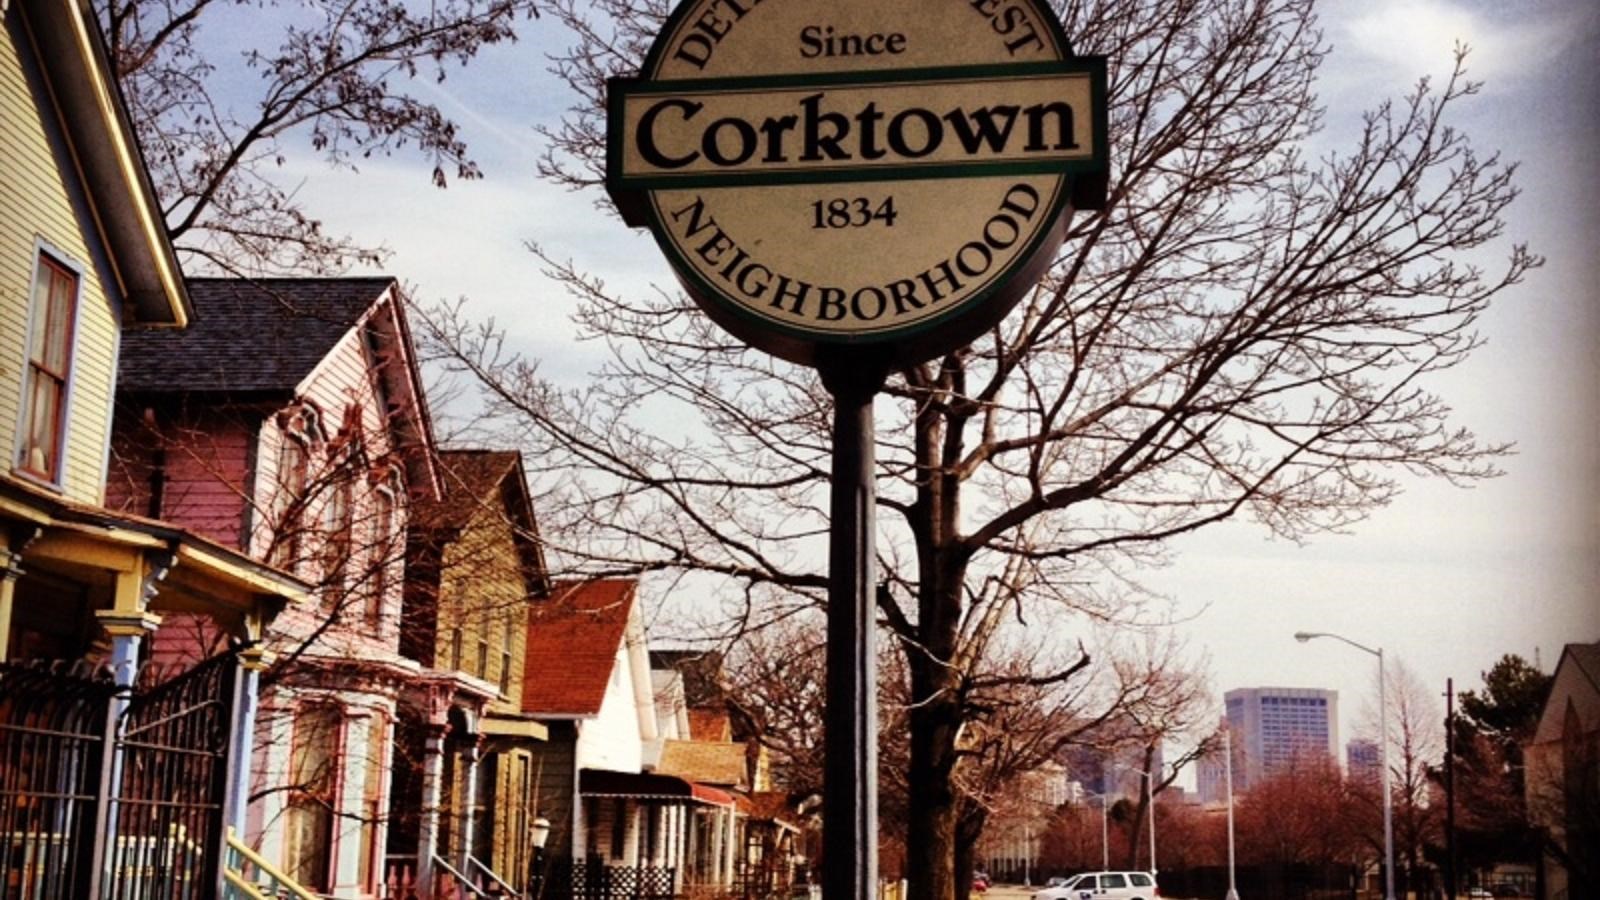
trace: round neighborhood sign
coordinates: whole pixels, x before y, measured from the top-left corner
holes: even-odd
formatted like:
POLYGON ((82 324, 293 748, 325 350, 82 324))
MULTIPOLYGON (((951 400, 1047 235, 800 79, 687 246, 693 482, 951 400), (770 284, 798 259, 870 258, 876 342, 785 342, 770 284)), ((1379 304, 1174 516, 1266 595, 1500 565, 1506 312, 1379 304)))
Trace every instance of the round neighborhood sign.
POLYGON ((690 294, 719 324, 749 344, 807 365, 831 348, 877 353, 895 364, 914 363, 960 347, 997 322, 1038 278, 1058 251, 1072 208, 1098 208, 1103 202, 1106 166, 1104 59, 1072 56, 1057 20, 1042 0, 685 0, 669 18, 639 77, 609 82, 607 188, 629 225, 649 227, 690 294))

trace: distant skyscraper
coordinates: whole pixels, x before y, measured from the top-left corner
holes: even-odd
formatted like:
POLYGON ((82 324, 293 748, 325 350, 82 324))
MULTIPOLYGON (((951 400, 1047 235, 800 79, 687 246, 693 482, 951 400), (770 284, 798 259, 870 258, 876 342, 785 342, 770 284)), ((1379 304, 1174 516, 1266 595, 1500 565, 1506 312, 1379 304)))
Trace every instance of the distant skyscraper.
MULTIPOLYGON (((1067 751, 1064 760, 1071 780, 1077 781, 1086 792, 1095 795, 1105 794, 1132 798, 1144 792, 1143 776, 1139 773, 1144 767, 1144 749, 1134 738, 1127 738, 1125 743, 1112 749, 1079 745, 1067 751)), ((1151 766, 1158 779, 1165 777, 1163 747, 1158 743, 1155 748, 1151 766)))
POLYGON ((1346 766, 1347 776, 1352 780, 1370 781, 1375 784, 1381 779, 1381 753, 1377 742, 1369 739, 1357 738, 1349 741, 1346 745, 1346 766))
POLYGON ((1298 760, 1316 755, 1329 760, 1338 759, 1337 710, 1337 691, 1316 689, 1263 687, 1230 690, 1225 695, 1227 721, 1233 730, 1235 751, 1234 786, 1236 792, 1242 792, 1271 774, 1285 770, 1298 760))
MULTIPOLYGON (((1196 765, 1196 784, 1199 803, 1209 806, 1220 805, 1226 802, 1227 790, 1225 761, 1220 744, 1216 749, 1198 759, 1196 765)), ((1236 735, 1233 744, 1233 751, 1236 783, 1234 788, 1239 789, 1237 772, 1242 771, 1242 750, 1236 735)), ((1219 724, 1219 729, 1228 727, 1228 720, 1224 717, 1219 724)))
MULTIPOLYGON (((1106 791, 1115 796, 1134 798, 1143 794, 1145 790, 1144 776, 1145 748, 1136 745, 1108 752, 1103 757, 1103 784, 1106 791)), ((1159 782, 1163 778, 1164 758, 1161 744, 1157 743, 1152 757, 1150 770, 1159 782)))

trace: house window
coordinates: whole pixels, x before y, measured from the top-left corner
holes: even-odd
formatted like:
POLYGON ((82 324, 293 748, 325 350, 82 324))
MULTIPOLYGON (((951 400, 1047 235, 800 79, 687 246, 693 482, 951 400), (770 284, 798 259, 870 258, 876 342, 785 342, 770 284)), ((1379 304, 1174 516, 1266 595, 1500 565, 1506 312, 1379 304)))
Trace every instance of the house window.
POLYGON ((281 435, 277 461, 276 490, 272 499, 273 523, 276 527, 270 558, 275 566, 293 569, 299 561, 303 535, 305 508, 309 500, 309 472, 313 448, 323 442, 317 411, 309 405, 301 405, 278 416, 281 435))
POLYGON ((480 624, 478 631, 478 653, 475 674, 479 679, 486 679, 488 670, 488 659, 490 652, 490 642, 487 630, 487 624, 480 624))
POLYGON ((327 892, 331 886, 332 848, 338 796, 338 747, 341 719, 338 707, 319 704, 303 708, 295 720, 289 767, 289 794, 286 820, 284 869, 291 878, 314 892, 327 892))
POLYGON ((389 721, 381 715, 374 715, 369 718, 364 773, 363 804, 359 838, 358 882, 370 893, 377 893, 376 877, 381 869, 380 848, 377 841, 378 824, 383 811, 384 788, 382 775, 386 769, 389 721))
POLYGON ((24 430, 17 464, 22 471, 52 482, 60 481, 65 427, 65 410, 78 296, 78 275, 44 254, 39 254, 32 301, 33 320, 26 377, 24 430))
POLYGON ((393 551, 397 489, 392 478, 387 483, 379 486, 374 493, 375 512, 374 519, 373 552, 370 564, 372 568, 371 587, 365 612, 367 621, 375 626, 380 620, 385 597, 389 588, 389 570, 393 551))
POLYGON ((345 576, 350 554, 353 527, 351 506, 352 494, 351 480, 341 465, 332 475, 335 479, 322 508, 323 554, 323 596, 325 608, 338 608, 344 599, 345 576))
POLYGON ((451 630, 451 645, 450 668, 458 671, 462 669, 463 637, 463 631, 461 627, 457 626, 451 630))
POLYGON ((499 676, 499 692, 504 696, 509 696, 516 621, 515 617, 508 617, 504 623, 499 676))

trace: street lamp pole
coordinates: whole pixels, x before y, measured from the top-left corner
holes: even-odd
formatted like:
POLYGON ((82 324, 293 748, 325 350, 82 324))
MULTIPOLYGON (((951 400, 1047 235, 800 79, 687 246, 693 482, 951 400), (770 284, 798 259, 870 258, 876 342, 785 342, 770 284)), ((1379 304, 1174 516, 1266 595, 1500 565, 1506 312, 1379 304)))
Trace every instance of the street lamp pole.
POLYGON ((531 824, 530 835, 533 853, 531 861, 532 869, 529 886, 533 897, 546 897, 545 882, 544 850, 551 830, 551 821, 542 814, 537 814, 531 824))
POLYGON ((1375 656, 1378 662, 1380 721, 1380 742, 1381 789, 1383 793, 1385 900, 1395 900, 1392 813, 1391 775, 1388 756, 1389 736, 1387 721, 1386 680, 1383 649, 1368 647, 1337 634, 1298 632, 1294 636, 1296 640, 1303 643, 1318 637, 1327 637, 1335 639, 1375 656))
POLYGON ((1156 850, 1156 833, 1155 826, 1156 810, 1153 789, 1153 775, 1148 772, 1144 772, 1149 814, 1150 862, 1150 871, 1153 878, 1157 873, 1156 850))
POLYGON ((1109 842, 1108 837, 1109 831, 1108 820, 1109 822, 1108 812, 1109 794, 1103 792, 1089 795, 1099 800, 1102 813, 1102 871, 1109 871, 1109 842))
POLYGON ((1235 878, 1235 846, 1233 781, 1231 759, 1231 724, 1225 724, 1224 731, 1225 780, 1227 793, 1227 843, 1228 865, 1228 889, 1224 900, 1239 900, 1235 878))

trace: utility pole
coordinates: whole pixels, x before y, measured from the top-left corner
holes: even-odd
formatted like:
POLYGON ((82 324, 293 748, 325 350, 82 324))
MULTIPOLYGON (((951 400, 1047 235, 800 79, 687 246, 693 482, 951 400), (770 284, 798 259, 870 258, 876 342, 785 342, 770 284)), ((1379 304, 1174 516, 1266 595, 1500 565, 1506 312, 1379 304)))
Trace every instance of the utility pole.
POLYGON ((1455 780, 1456 732, 1454 706, 1453 678, 1447 678, 1446 754, 1445 761, 1446 823, 1446 858, 1445 877, 1448 900, 1457 900, 1457 858, 1455 816, 1455 780))

